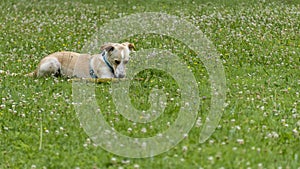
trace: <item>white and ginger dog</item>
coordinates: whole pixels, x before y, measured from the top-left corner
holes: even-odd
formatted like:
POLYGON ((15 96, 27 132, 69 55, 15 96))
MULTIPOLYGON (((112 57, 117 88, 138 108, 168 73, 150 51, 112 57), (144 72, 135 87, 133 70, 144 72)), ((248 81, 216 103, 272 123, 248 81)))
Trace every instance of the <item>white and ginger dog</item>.
POLYGON ((34 72, 28 74, 28 76, 42 77, 45 76, 62 76, 70 78, 72 77, 83 78, 124 78, 126 74, 125 68, 130 58, 130 54, 134 49, 134 44, 127 42, 123 43, 109 43, 101 46, 102 53, 94 55, 76 53, 74 52, 57 52, 49 55, 42 59, 39 64, 37 68, 34 72))

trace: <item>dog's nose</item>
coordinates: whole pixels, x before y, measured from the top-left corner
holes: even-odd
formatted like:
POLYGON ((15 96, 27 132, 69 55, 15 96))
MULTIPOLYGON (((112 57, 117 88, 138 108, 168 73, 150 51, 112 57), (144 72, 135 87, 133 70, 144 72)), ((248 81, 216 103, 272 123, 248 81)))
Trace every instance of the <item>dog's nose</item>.
POLYGON ((126 76, 124 74, 120 74, 116 77, 119 78, 124 78, 126 76))

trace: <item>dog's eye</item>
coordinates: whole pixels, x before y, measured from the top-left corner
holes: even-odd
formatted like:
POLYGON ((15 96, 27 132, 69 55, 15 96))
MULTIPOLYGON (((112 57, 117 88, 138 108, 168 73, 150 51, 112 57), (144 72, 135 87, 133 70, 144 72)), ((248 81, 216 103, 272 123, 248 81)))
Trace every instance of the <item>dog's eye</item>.
POLYGON ((115 60, 115 64, 120 64, 120 61, 119 60, 115 60))

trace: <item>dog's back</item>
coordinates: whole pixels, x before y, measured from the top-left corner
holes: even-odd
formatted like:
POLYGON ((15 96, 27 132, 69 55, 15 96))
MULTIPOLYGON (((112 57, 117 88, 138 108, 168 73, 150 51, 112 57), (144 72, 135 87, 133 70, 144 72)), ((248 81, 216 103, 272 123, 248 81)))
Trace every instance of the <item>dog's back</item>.
POLYGON ((91 56, 87 54, 81 54, 74 52, 62 51, 64 52, 56 52, 47 56, 46 57, 42 59, 37 68, 34 72, 27 74, 27 76, 39 77, 52 75, 57 76, 64 75, 62 76, 72 77, 74 72, 75 67, 78 67, 75 69, 79 69, 82 71, 87 72, 83 70, 89 69, 84 65, 89 63, 88 62, 91 56))

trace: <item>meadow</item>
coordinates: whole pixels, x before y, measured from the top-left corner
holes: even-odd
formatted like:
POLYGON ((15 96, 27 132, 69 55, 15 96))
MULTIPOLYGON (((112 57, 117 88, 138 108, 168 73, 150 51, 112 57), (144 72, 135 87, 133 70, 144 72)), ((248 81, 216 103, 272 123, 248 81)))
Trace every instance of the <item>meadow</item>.
MULTIPOLYGON (((300 3, 296 0, 240 0, 158 1, 119 0, 112 2, 89 0, 62 1, 56 0, 43 1, 35 0, 1 0, 0 5, 0 149, 0 168, 71 168, 75 169, 94 168, 135 168, 188 168, 284 168, 289 169, 300 168, 300 26, 300 3), (129 158, 116 155, 105 150, 95 144, 83 129, 76 115, 72 98, 72 82, 64 78, 32 78, 23 76, 34 70, 42 57, 57 51, 71 51, 80 52, 100 26, 116 18, 143 12, 163 12, 183 18, 197 26, 214 45, 218 51, 223 64, 226 77, 226 101, 220 122, 212 136, 205 143, 199 144, 199 135, 210 107, 211 99, 210 83, 207 71, 199 59, 195 58, 195 54, 182 43, 175 39, 151 34, 134 36, 121 40, 133 42, 137 50, 151 48, 169 49, 183 60, 194 75, 198 85, 200 106, 196 123, 184 140, 170 150, 157 156, 146 158, 129 158)), ((127 120, 115 109, 110 90, 111 83, 96 84, 97 103, 112 108, 103 114, 107 122, 122 134, 133 137, 148 137, 153 136, 165 130, 174 123, 178 113, 180 96, 177 85, 173 78, 160 71, 154 70, 146 70, 137 75, 146 81, 133 81, 130 90, 131 103, 139 110, 147 110, 149 90, 155 87, 162 88, 167 94, 167 106, 164 113, 156 120, 150 123, 133 123, 127 120)))

